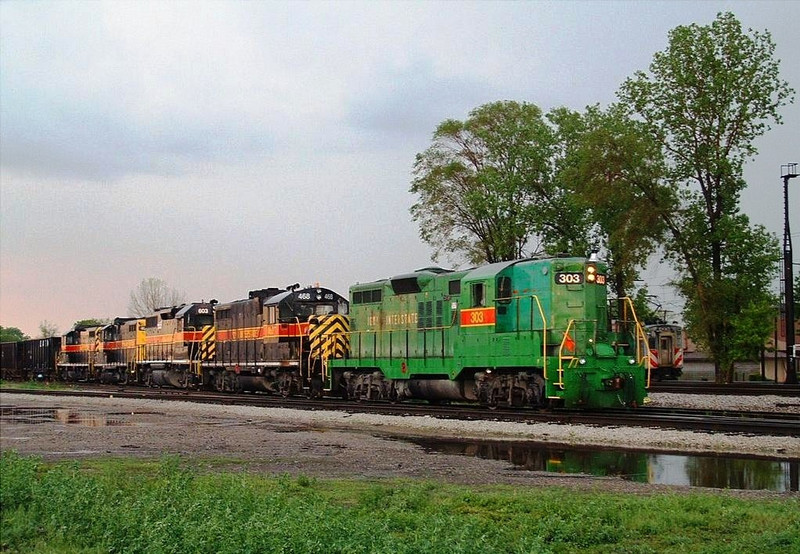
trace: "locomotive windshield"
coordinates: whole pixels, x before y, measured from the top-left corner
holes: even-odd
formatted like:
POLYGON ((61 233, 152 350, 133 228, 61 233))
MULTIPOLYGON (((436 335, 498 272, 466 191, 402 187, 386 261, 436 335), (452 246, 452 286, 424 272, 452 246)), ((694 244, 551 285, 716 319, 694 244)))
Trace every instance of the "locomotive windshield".
POLYGON ((299 310, 301 319, 305 319, 310 316, 315 315, 324 315, 336 312, 335 311, 335 306, 328 304, 301 304, 299 310))
POLYGON ((310 317, 316 315, 323 315, 336 313, 336 304, 301 303, 293 306, 281 306, 280 311, 280 317, 282 321, 290 320, 297 318, 301 321, 305 321, 310 317))
POLYGON ((204 327, 214 325, 214 317, 210 308, 198 308, 197 313, 192 313, 188 315, 185 324, 186 328, 192 327, 196 329, 201 329, 204 327), (203 309, 204 310, 210 313, 200 313, 203 309))

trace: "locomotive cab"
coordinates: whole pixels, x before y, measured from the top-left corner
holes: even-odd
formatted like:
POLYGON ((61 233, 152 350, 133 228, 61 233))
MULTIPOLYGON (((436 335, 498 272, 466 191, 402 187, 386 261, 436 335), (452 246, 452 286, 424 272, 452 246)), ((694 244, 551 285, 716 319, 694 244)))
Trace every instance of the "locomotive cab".
POLYGON ((266 310, 274 314, 277 321, 281 323, 306 322, 313 316, 319 316, 331 314, 348 315, 348 301, 331 290, 320 288, 307 288, 302 290, 288 290, 267 299, 264 303, 266 310))
POLYGON ((347 315, 350 307, 347 300, 331 290, 317 287, 310 287, 299 290, 291 287, 286 291, 274 296, 265 301, 265 309, 268 318, 276 318, 282 330, 293 324, 298 328, 298 340, 284 339, 293 355, 298 357, 298 373, 294 374, 291 384, 283 383, 281 390, 284 394, 298 392, 305 390, 312 397, 320 397, 328 380, 328 359, 344 356, 348 348, 346 334, 348 326, 347 315))
POLYGON ((62 340, 61 351, 57 365, 57 374, 66 381, 86 381, 95 377, 95 367, 102 337, 101 326, 77 326, 63 336, 62 340))

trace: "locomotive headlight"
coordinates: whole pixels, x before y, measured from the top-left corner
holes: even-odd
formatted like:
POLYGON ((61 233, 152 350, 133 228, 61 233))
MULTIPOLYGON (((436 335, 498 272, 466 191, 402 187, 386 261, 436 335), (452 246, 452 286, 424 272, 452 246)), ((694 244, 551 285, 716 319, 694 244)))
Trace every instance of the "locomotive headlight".
POLYGON ((593 265, 588 265, 586 269, 586 280, 591 283, 595 283, 597 275, 596 274, 597 270, 595 266, 593 265))
POLYGON ((636 360, 631 358, 631 360, 630 358, 628 362, 629 364, 630 365, 634 365, 636 364, 636 360))
POLYGON ((579 364, 581 365, 585 365, 586 363, 586 359, 584 358, 580 358, 579 360, 579 364))

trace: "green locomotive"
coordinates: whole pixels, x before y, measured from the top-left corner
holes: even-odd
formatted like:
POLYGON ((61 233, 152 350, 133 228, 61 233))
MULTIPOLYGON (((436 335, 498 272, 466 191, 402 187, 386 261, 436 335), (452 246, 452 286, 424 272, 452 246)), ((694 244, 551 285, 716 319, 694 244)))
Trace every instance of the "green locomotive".
POLYGON ((415 272, 350 288, 350 315, 349 352, 345 357, 327 360, 331 388, 348 398, 397 400, 416 398, 432 401, 472 401, 488 406, 538 407, 553 406, 600 408, 642 405, 649 382, 647 339, 628 299, 619 302, 620 317, 613 321, 609 317, 605 265, 585 257, 514 260, 456 272, 430 267, 415 272))

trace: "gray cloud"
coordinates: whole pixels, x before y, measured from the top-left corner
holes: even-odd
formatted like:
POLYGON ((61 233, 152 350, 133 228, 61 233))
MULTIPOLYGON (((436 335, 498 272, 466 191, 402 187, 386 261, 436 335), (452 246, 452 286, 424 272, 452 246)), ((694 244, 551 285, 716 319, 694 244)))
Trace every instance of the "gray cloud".
POLYGON ((485 80, 466 75, 438 75, 430 60, 421 59, 401 68, 384 68, 371 75, 369 81, 360 84, 361 94, 352 97, 346 116, 348 123, 368 133, 371 141, 376 134, 387 136, 406 135, 429 138, 438 123, 448 118, 463 118, 466 113, 478 105, 496 99, 498 90, 485 80))

